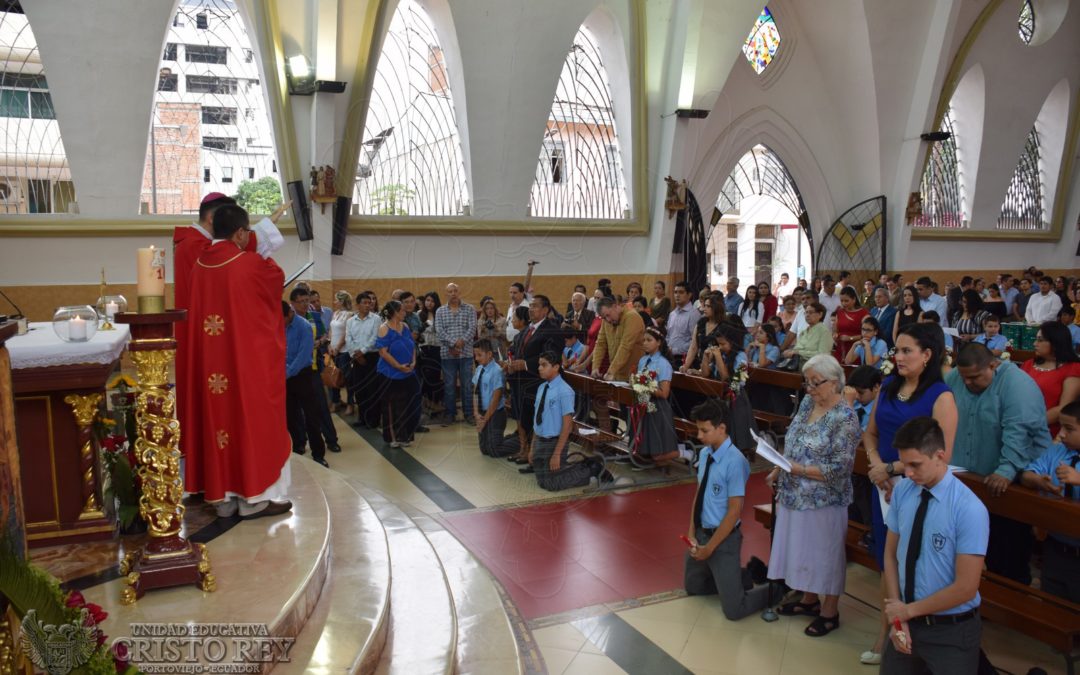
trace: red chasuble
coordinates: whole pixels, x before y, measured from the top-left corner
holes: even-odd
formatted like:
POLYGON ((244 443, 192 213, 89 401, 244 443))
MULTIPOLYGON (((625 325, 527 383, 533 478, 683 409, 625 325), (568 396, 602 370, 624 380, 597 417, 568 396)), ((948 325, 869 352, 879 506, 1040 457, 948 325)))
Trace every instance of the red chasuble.
MULTIPOLYGON (((178 309, 189 309, 191 277, 198 258, 211 246, 211 240, 198 228, 191 226, 175 227, 173 240, 174 244, 173 273, 174 281, 174 307, 178 309)), ((187 391, 190 387, 184 375, 187 371, 186 361, 188 354, 188 343, 191 327, 188 322, 179 322, 175 328, 175 337, 177 342, 176 359, 177 393, 187 391)), ((186 406, 181 393, 177 400, 177 417, 181 424, 182 429, 186 427, 186 406)), ((191 436, 181 433, 180 446, 182 454, 186 455, 191 442, 191 436)), ((247 250, 256 251, 256 240, 255 233, 251 233, 247 250)))
POLYGON ((286 426, 285 401, 285 334, 280 302, 285 275, 277 264, 251 251, 241 251, 231 240, 213 244, 200 256, 191 275, 188 335, 190 348, 182 381, 189 384, 186 391, 177 390, 187 412, 180 435, 188 438, 185 491, 204 492, 207 501, 218 501, 232 493, 246 498, 260 495, 278 479, 291 451, 291 440, 286 426))

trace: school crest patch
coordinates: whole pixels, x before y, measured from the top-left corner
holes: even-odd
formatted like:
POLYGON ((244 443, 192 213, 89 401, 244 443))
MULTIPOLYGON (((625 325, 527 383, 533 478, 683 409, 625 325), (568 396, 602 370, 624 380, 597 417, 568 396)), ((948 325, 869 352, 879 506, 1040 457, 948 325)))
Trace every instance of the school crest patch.
POLYGON ((935 550, 939 552, 944 548, 946 541, 945 536, 939 533, 934 533, 932 536, 932 544, 935 550))
POLYGON ((714 483, 711 485, 712 489, 712 493, 714 496, 718 496, 720 494, 721 490, 721 485, 718 483, 714 483))

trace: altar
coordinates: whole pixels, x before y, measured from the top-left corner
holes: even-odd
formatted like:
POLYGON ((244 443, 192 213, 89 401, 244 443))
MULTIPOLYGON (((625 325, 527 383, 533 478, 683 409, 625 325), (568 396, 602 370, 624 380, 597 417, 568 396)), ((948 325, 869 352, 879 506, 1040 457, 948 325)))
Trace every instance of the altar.
POLYGON ((86 343, 65 343, 54 333, 51 322, 30 323, 28 334, 9 338, 6 344, 11 360, 16 429, 27 538, 29 547, 112 537, 116 527, 102 501, 101 469, 93 429, 94 418, 104 411, 106 382, 117 368, 130 336, 129 326, 119 324, 112 331, 99 331, 86 343))

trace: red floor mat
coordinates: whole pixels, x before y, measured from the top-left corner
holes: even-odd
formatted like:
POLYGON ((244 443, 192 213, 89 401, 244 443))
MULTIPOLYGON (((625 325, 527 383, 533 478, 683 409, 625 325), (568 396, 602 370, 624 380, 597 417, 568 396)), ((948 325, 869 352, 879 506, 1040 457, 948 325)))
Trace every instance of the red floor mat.
MULTIPOLYGON (((688 527, 695 486, 690 484, 617 495, 489 512, 444 514, 449 528, 503 584, 527 620, 605 602, 612 602, 681 588, 685 546, 678 538, 688 527)), ((743 561, 755 554, 766 561, 769 548, 768 532, 753 520, 753 505, 769 502, 769 492, 764 483, 764 474, 754 474, 749 480, 743 516, 743 561)))

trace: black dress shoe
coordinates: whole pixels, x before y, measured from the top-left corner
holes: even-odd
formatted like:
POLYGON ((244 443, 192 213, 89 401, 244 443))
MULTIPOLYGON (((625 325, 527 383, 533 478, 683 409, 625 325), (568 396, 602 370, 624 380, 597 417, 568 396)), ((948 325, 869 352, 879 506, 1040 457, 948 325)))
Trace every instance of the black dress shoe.
POLYGON ((429 428, 421 425, 417 427, 415 431, 418 433, 426 433, 431 432, 429 428))
POLYGON ((266 517, 270 517, 280 515, 289 512, 292 507, 291 501, 279 502, 281 503, 273 502, 269 503, 265 508, 255 513, 248 515, 240 516, 240 520, 251 520, 266 517))
POLYGON ((531 466, 529 466, 522 468, 518 469, 519 473, 522 474, 531 474, 535 473, 535 469, 531 466))
POLYGON ((303 449, 293 449, 292 452, 299 455, 304 455, 306 451, 303 449))
POLYGON ((329 465, 327 461, 323 458, 313 458, 314 461, 319 464, 329 469, 329 465))
POLYGON ((340 445, 336 443, 328 444, 327 448, 330 452, 339 453, 342 451, 340 445))
POLYGON ((758 557, 752 555, 746 566, 753 584, 758 585, 766 583, 768 580, 767 576, 768 570, 768 566, 758 557))

